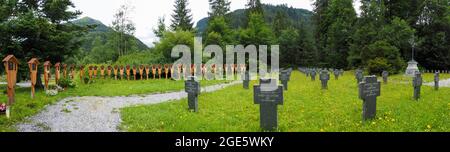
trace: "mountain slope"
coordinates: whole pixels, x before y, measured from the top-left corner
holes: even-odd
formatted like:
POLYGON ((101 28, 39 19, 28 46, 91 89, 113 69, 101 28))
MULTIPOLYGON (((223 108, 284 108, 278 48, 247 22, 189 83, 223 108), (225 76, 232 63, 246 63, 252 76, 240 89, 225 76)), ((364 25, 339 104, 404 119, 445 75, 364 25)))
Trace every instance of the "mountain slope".
MULTIPOLYGON (((79 19, 72 22, 74 24, 81 26, 94 26, 96 27, 88 32, 84 37, 80 38, 83 42, 82 47, 83 50, 88 51, 92 50, 92 42, 93 42, 95 38, 100 37, 104 43, 107 39, 108 35, 114 30, 101 22, 97 20, 93 19, 89 17, 86 17, 79 19)), ((138 49, 141 50, 145 50, 149 48, 141 41, 135 37, 130 35, 127 36, 129 36, 136 41, 138 49)))
MULTIPOLYGON (((285 5, 276 5, 278 6, 264 4, 263 6, 265 18, 266 22, 271 25, 273 22, 278 11, 282 11, 287 13, 288 19, 289 20, 295 25, 299 23, 300 21, 306 24, 311 25, 311 18, 313 14, 314 13, 308 10, 289 7, 285 5)), ((244 23, 246 19, 246 17, 245 13, 246 9, 239 9, 227 14, 227 19, 231 20, 230 21, 230 25, 231 27, 236 29, 244 26, 244 23)), ((198 21, 196 27, 198 30, 199 35, 205 31, 207 27, 209 19, 210 18, 206 17, 198 21)))

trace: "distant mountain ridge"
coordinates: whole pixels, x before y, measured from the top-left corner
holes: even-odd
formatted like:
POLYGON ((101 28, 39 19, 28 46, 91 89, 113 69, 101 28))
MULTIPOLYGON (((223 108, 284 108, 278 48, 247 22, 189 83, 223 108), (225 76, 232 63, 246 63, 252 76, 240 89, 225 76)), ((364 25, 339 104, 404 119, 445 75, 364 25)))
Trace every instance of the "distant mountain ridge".
MULTIPOLYGON (((289 7, 285 5, 276 5, 263 4, 264 15, 265 17, 266 23, 267 23, 271 25, 273 22, 275 18, 278 11, 282 11, 286 13, 288 17, 288 19, 294 23, 294 25, 299 23, 299 21, 300 21, 306 24, 312 25, 311 22, 311 17, 312 17, 314 13, 308 10, 304 9, 289 7)), ((246 9, 239 9, 232 12, 228 13, 226 17, 230 20, 230 24, 232 28, 236 29, 244 26, 244 22, 246 17, 245 13, 246 9)), ((207 17, 198 21, 196 25, 197 30, 199 35, 205 31, 208 25, 209 17, 207 17)))
MULTIPOLYGON (((106 42, 108 34, 114 30, 112 28, 107 26, 100 21, 89 17, 83 17, 83 18, 76 20, 72 21, 73 24, 81 26, 95 26, 95 28, 89 31, 84 37, 83 37, 79 39, 83 40, 82 49, 86 51, 90 51, 92 48, 92 42, 93 42, 95 38, 99 37, 106 42)), ((130 35, 136 42, 139 50, 144 50, 148 49, 148 46, 143 43, 142 41, 137 38, 133 36, 130 35)))

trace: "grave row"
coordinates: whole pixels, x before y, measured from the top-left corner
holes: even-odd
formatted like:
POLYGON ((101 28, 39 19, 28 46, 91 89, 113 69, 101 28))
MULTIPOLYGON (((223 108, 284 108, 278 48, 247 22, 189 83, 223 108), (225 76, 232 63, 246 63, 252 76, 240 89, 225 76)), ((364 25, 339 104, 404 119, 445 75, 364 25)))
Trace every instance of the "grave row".
MULTIPOLYGON (((281 81, 282 86, 279 86, 276 79, 260 79, 258 84, 253 87, 254 104, 258 104, 260 107, 260 128, 266 131, 272 131, 277 129, 278 125, 278 114, 277 105, 284 105, 284 91, 288 91, 288 81, 290 80, 292 69, 280 69, 279 81, 281 81)), ((363 71, 359 68, 355 73, 355 77, 358 84, 359 99, 363 100, 362 111, 362 117, 363 121, 374 119, 376 117, 377 97, 381 95, 381 82, 378 81, 376 76, 364 76, 363 71)), ((185 88, 188 95, 188 105, 189 109, 198 112, 198 96, 200 93, 200 84, 194 77, 190 77, 190 79, 186 81, 185 88)), ((422 84, 422 76, 420 72, 417 72, 413 80, 414 99, 417 100, 420 98, 420 91, 422 84)), ((326 82, 329 80, 329 74, 327 69, 319 69, 321 74, 322 86, 323 90, 327 88, 326 82)), ((243 89, 249 89, 249 73, 247 70, 243 76, 243 89)), ((315 75, 316 69, 299 68, 298 70, 303 73, 310 75, 315 75)), ((388 80, 389 72, 383 71, 382 75, 384 83, 387 84, 388 80)), ((435 87, 438 91, 439 73, 435 73, 435 87)), ((343 71, 334 69, 334 72, 336 79, 343 74, 343 71)))

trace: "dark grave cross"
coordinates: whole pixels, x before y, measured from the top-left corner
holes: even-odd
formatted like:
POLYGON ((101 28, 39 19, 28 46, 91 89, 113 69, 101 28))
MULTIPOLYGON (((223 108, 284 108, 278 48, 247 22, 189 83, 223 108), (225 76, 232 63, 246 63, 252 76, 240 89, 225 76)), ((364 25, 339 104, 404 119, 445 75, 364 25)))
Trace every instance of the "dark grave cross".
POLYGON ((435 90, 439 90, 439 83, 440 79, 439 81, 439 75, 440 75, 437 71, 434 76, 435 88, 435 90))
POLYGON ((414 99, 417 100, 420 98, 421 88, 423 80, 422 81, 422 76, 420 72, 416 72, 415 77, 413 79, 414 95, 414 99))
POLYGON ((363 99, 362 117, 364 121, 370 119, 374 119, 376 115, 376 101, 377 97, 381 95, 381 83, 378 81, 376 76, 368 76, 364 78, 364 81, 359 84, 359 97, 362 101, 363 99))
POLYGON ((382 74, 384 84, 387 84, 388 83, 388 79, 389 73, 388 71, 383 71, 382 74))
POLYGON ((192 76, 190 76, 186 82, 185 80, 185 92, 189 93, 188 94, 188 104, 189 110, 193 110, 194 112, 198 112, 198 95, 199 95, 201 91, 200 86, 200 82, 196 80, 196 78, 192 76))
POLYGON ((306 77, 309 77, 310 73, 310 70, 306 69, 305 71, 306 77))
POLYGON ((356 73, 355 77, 356 77, 358 85, 360 83, 361 83, 364 77, 363 75, 363 71, 361 70, 357 70, 356 73))
POLYGON ((280 81, 282 82, 284 90, 288 90, 288 81, 290 81, 290 76, 289 71, 281 71, 280 74, 280 81))
POLYGON ((340 71, 340 75, 343 76, 344 76, 344 70, 342 68, 340 71))
POLYGON ((244 75, 243 76, 243 88, 245 89, 249 89, 249 82, 250 80, 249 71, 245 71, 244 75))
POLYGON ((340 71, 337 69, 334 70, 335 79, 338 80, 340 75, 340 71))
POLYGON ((314 70, 312 70, 310 74, 311 76, 311 80, 314 81, 315 81, 316 77, 316 71, 314 70))
POLYGON ((283 105, 283 86, 279 86, 275 83, 273 82, 278 82, 274 79, 269 79, 267 80, 260 80, 260 85, 255 85, 254 88, 254 103, 260 105, 260 126, 263 130, 267 131, 271 131, 275 130, 278 126, 278 119, 277 106, 279 105, 283 105))
POLYGON ((324 70, 323 71, 322 70, 320 74, 320 78, 322 85, 322 89, 328 89, 328 85, 327 85, 329 78, 330 80, 330 75, 328 71, 324 70))

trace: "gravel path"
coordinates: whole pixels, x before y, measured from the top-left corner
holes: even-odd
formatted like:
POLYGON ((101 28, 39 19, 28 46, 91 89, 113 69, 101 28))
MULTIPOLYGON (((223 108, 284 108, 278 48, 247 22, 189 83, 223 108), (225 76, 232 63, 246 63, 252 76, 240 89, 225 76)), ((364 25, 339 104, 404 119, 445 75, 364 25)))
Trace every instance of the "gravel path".
MULTIPOLYGON (((151 104, 155 104, 169 101, 182 99, 187 97, 187 94, 183 91, 178 92, 159 94, 155 94, 144 96, 112 97, 72 97, 64 99, 56 103, 57 104, 47 106, 43 111, 36 115, 28 118, 26 121, 21 123, 16 126, 17 130, 21 132, 117 132, 121 131, 117 127, 121 124, 120 109, 121 108, 138 105, 151 104)), ((202 88, 202 92, 211 92, 223 89, 223 88, 242 83, 238 81, 235 81, 230 83, 211 86, 202 88)))

